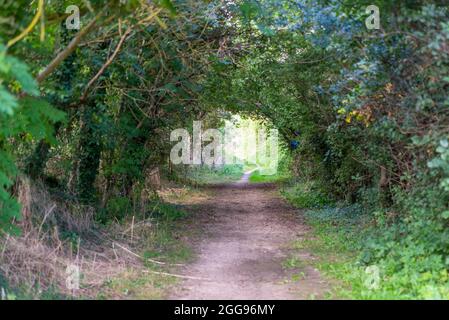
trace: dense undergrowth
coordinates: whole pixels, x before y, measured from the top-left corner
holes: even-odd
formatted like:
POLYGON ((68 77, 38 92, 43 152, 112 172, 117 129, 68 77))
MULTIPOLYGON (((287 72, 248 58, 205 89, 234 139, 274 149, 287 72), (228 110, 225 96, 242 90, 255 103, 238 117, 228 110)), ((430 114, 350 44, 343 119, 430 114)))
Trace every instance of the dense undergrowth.
POLYGON ((292 247, 299 250, 306 249, 318 258, 315 265, 332 279, 340 280, 334 287, 331 298, 374 299, 449 299, 449 285, 446 259, 442 252, 446 247, 438 247, 441 235, 441 231, 438 227, 422 221, 412 222, 394 220, 398 219, 387 212, 369 210, 361 204, 350 205, 342 203, 335 204, 314 189, 304 184, 295 183, 294 186, 284 186, 282 192, 286 199, 299 208, 313 230, 310 237, 295 242, 292 247))

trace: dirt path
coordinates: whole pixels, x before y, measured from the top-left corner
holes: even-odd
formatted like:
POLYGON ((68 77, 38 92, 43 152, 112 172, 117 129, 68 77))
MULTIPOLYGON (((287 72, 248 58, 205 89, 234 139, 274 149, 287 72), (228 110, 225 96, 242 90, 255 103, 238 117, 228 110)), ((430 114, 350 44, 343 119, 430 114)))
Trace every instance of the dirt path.
POLYGON ((290 243, 307 233, 309 229, 302 223, 299 214, 278 197, 273 186, 263 185, 251 185, 247 183, 248 175, 245 175, 241 181, 235 184, 214 187, 214 197, 200 207, 200 215, 194 219, 201 231, 201 236, 195 244, 195 250, 198 255, 196 261, 180 270, 183 274, 201 278, 201 280, 184 280, 169 296, 173 299, 297 299, 320 298, 327 289, 327 285, 321 278, 317 270, 309 266, 312 257, 307 253, 297 254, 288 249, 290 243), (291 270, 283 267, 283 262, 293 254, 300 260, 299 267, 291 270), (294 275, 300 275, 298 279, 293 280, 294 275))

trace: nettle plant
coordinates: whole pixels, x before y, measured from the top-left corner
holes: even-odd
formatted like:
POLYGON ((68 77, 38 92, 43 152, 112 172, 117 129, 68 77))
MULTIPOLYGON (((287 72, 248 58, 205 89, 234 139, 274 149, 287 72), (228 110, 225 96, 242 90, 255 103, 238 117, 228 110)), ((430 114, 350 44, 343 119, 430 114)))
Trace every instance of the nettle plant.
POLYGON ((0 44, 0 230, 15 232, 19 230, 11 223, 15 220, 20 220, 20 205, 10 192, 19 171, 15 162, 12 141, 18 141, 29 142, 44 139, 54 143, 53 132, 53 123, 64 120, 64 113, 56 109, 45 101, 39 98, 39 90, 37 84, 31 75, 27 65, 18 59, 8 54, 5 46, 0 44))

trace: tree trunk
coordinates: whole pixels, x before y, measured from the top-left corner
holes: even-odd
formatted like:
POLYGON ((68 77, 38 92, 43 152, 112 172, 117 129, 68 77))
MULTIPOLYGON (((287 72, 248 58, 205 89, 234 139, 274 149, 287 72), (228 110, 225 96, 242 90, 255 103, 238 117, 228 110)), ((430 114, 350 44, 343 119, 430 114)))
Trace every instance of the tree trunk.
POLYGON ((101 146, 100 135, 95 125, 94 121, 96 110, 96 105, 95 101, 90 101, 85 107, 82 113, 82 118, 78 154, 78 170, 77 193, 83 203, 89 203, 95 200, 96 196, 95 180, 99 171, 102 146, 101 146))

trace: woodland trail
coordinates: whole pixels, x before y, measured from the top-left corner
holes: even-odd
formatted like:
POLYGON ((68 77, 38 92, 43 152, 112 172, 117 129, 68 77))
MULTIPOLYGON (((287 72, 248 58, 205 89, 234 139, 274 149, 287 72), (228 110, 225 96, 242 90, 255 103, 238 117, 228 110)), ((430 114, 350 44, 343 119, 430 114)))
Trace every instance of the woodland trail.
POLYGON ((300 299, 321 298, 329 287, 316 269, 310 266, 313 257, 307 252, 294 252, 289 248, 294 240, 305 236, 309 231, 308 227, 303 223, 300 215, 276 194, 274 185, 260 184, 248 184, 248 173, 240 181, 233 184, 212 186, 214 196, 205 203, 200 206, 198 216, 195 216, 195 222, 201 231, 201 235, 194 245, 197 256, 196 260, 183 268, 182 273, 202 280, 186 279, 168 296, 172 299, 231 299, 252 299, 256 300, 269 299, 300 299), (299 260, 298 268, 293 269, 283 268, 283 262, 292 255, 299 260), (300 279, 292 280, 297 274, 301 275, 300 279))

